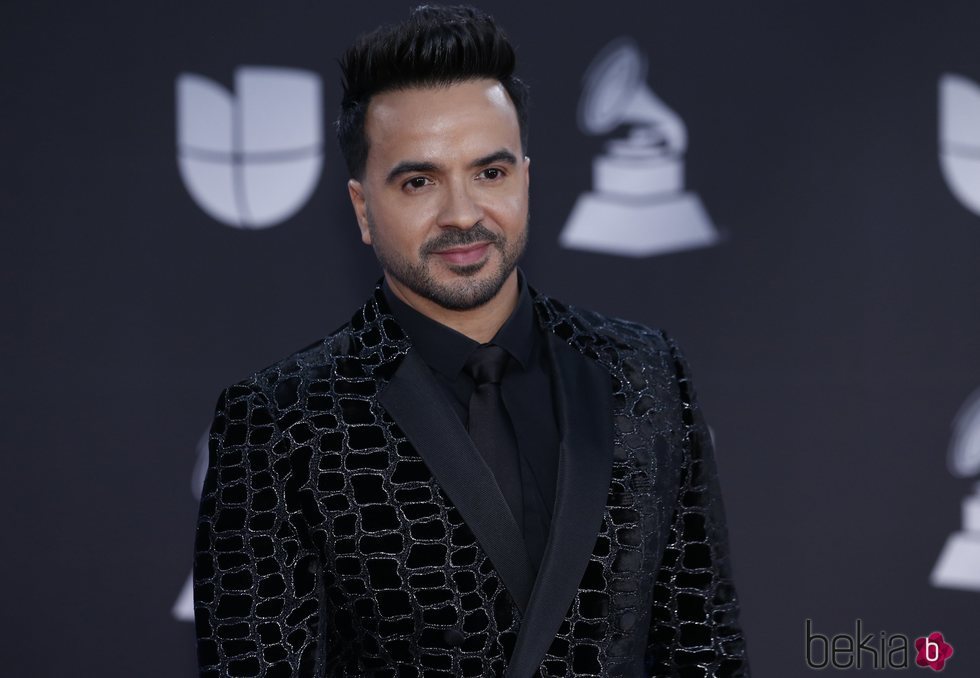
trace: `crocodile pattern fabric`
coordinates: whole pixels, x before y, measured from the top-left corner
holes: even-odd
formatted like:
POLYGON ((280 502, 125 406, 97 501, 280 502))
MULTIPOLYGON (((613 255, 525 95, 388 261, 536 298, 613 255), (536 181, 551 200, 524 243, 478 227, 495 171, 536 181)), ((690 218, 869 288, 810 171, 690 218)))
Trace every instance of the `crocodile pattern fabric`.
POLYGON ((748 667, 730 568, 722 504, 709 440, 681 353, 662 332, 564 305, 533 291, 537 321, 578 359, 600 366, 612 389, 608 482, 602 486, 595 530, 579 563, 545 562, 538 578, 558 577, 571 566, 577 586, 558 606, 553 630, 511 589, 488 553, 419 450, 378 398, 411 350, 411 343, 390 314, 380 287, 349 323, 321 341, 225 390, 218 400, 196 538, 194 584, 198 653, 202 676, 643 676, 748 676, 748 667), (541 650, 515 648, 521 634, 546 633, 541 650))

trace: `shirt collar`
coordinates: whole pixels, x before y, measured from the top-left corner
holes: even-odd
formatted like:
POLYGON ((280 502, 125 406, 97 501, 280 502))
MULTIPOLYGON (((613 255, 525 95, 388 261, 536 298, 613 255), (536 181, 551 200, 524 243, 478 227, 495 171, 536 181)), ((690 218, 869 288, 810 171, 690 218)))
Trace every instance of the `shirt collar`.
MULTIPOLYGON (((456 379, 473 350, 480 344, 459 332, 430 318, 399 299, 384 280, 382 287, 387 302, 395 318, 428 365, 451 379, 456 379)), ((535 336, 535 328, 533 304, 522 270, 518 269, 519 298, 514 310, 490 342, 503 348, 525 368, 530 364, 535 336)))

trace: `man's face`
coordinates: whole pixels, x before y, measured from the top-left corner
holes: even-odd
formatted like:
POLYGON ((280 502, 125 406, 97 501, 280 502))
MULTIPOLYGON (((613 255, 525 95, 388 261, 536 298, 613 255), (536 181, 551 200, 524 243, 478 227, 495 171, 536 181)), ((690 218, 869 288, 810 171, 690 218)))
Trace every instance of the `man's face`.
POLYGON ((383 269, 396 285, 447 309, 466 310, 480 306, 494 297, 511 274, 527 242, 529 160, 522 155, 519 125, 514 107, 501 83, 480 78, 448 86, 408 89, 381 93, 372 98, 367 111, 365 127, 369 149, 363 180, 350 180, 349 187, 363 242, 372 246, 383 269))

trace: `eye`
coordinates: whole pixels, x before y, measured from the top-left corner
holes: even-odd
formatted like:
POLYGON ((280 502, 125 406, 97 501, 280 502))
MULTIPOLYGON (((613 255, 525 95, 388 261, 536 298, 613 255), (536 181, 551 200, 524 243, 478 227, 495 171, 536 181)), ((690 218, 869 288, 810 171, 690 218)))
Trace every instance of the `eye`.
POLYGON ((503 170, 499 168, 493 167, 485 169, 481 172, 481 176, 485 179, 490 180, 495 180, 503 178, 504 174, 503 170))
POLYGON ((429 182, 428 178, 422 176, 412 177, 403 184, 403 188, 413 190, 417 190, 425 187, 429 182))

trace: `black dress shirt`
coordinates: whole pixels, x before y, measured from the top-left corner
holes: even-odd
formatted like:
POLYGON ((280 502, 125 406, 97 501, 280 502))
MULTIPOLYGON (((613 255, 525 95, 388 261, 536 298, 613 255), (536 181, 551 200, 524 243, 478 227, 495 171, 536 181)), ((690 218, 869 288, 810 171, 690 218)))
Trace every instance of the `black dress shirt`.
MULTIPOLYGON (((552 390, 547 342, 536 321, 531 297, 522 272, 518 270, 519 298, 514 311, 490 342, 506 350, 511 358, 500 382, 502 399, 513 426, 520 458, 523 501, 523 515, 514 515, 522 529, 529 556, 536 570, 540 567, 550 528, 555 501, 559 452, 559 434, 552 390)), ((474 388, 474 380, 462 369, 470 355, 480 344, 459 332, 424 315, 401 301, 385 282, 383 289, 392 312, 445 392, 455 412, 464 426, 468 428, 469 400, 474 388)))

